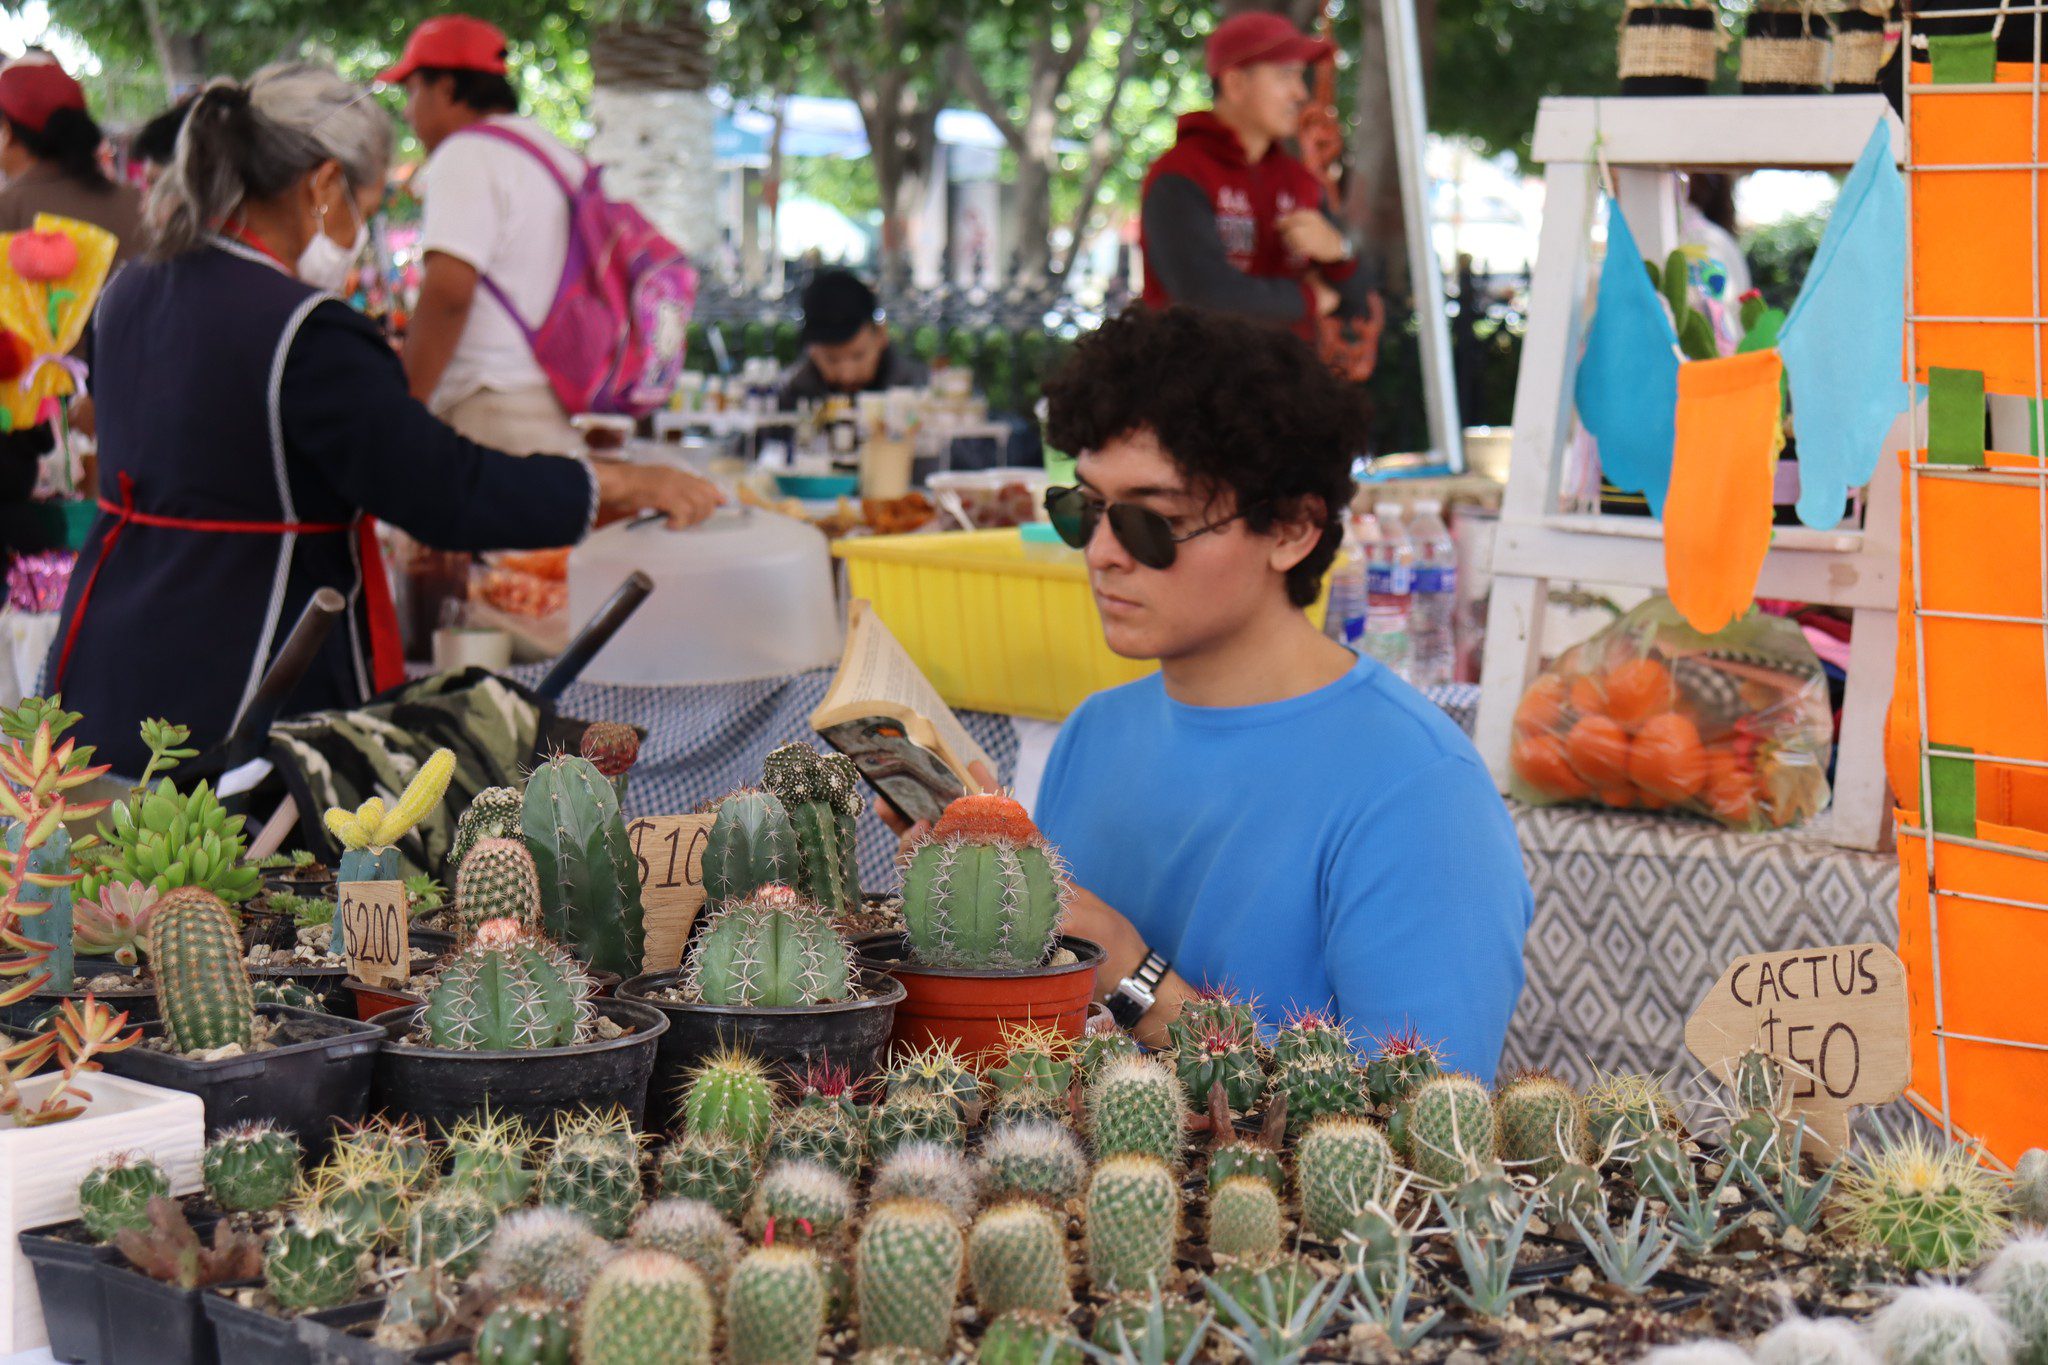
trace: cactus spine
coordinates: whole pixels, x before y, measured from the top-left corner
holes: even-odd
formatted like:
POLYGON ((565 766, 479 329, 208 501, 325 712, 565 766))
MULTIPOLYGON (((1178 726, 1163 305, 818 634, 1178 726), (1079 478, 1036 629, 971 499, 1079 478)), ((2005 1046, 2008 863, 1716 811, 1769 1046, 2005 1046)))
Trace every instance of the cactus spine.
POLYGON ((951 1214, 939 1205, 907 1199, 881 1204, 871 1213, 861 1231, 856 1250, 856 1288, 861 1349, 900 1348, 943 1354, 953 1331, 952 1315, 965 1253, 962 1235, 951 1214))
POLYGON ((1052 1027, 1005 1023, 993 1054, 995 1062, 984 1071, 982 1078, 1000 1100, 1001 1096, 1031 1092, 1064 1104, 1075 1074, 1072 1041, 1052 1027))
POLYGON ((1098 1166, 1088 1188, 1086 1207, 1087 1262, 1091 1281, 1104 1293, 1165 1283, 1170 1272, 1180 1225, 1180 1191, 1171 1169, 1163 1162, 1151 1156, 1128 1154, 1109 1157, 1098 1166))
POLYGON ((1298 1135, 1319 1118, 1338 1116, 1365 1116, 1367 1109, 1365 1086, 1348 1050, 1342 1054, 1307 1053, 1277 1067, 1269 1089, 1286 1097, 1286 1125, 1289 1136, 1298 1135))
POLYGON ((787 887, 769 884, 716 910, 693 945, 684 983, 697 998, 710 1005, 782 1008, 845 1000, 851 992, 851 954, 845 941, 819 906, 806 903, 787 887))
POLYGON ((1377 1127, 1367 1120, 1351 1117, 1335 1117, 1319 1121, 1302 1140, 1297 1155, 1297 1180, 1304 1223, 1314 1235, 1327 1242, 1339 1241, 1364 1209, 1387 1200, 1395 1161, 1388 1141, 1377 1127))
POLYGON ((79 1185, 77 1195, 81 1220, 87 1232, 98 1242, 110 1242, 123 1230, 144 1231, 149 1228, 148 1205, 153 1198, 170 1195, 170 1181, 160 1166, 148 1158, 126 1153, 112 1156, 89 1170, 79 1185))
MULTIPOLYGON (((1023 837, 965 829, 947 834, 944 818, 938 830, 912 853, 903 878, 903 910, 912 954, 921 964, 948 969, 1031 969, 1042 964, 1050 952, 1064 907, 1061 868, 1051 847, 1033 829, 1023 837)), ((1015 803, 999 797, 969 798, 983 802, 1015 803)))
POLYGON ((754 1249, 738 1264, 725 1291, 730 1354, 735 1365, 810 1365, 817 1357, 819 1339, 825 1327, 825 1292, 816 1254, 804 1248, 780 1244, 754 1249))
POLYGON ((714 1292, 724 1287, 744 1248, 740 1235, 715 1207, 699 1199, 671 1198, 657 1201, 645 1207, 633 1223, 628 1239, 629 1245, 667 1252, 696 1266, 714 1292))
POLYGON ((1128 1152, 1153 1156, 1177 1168, 1182 1156, 1187 1116, 1179 1081, 1158 1062, 1145 1057, 1121 1058, 1106 1065, 1088 1095, 1087 1110, 1090 1131, 1099 1158, 1128 1152))
POLYGON ((1905 1289, 1875 1314, 1869 1325, 1871 1342, 1885 1365, 2007 1365, 2012 1358, 2012 1331, 1999 1317, 1992 1305, 1970 1290, 1956 1284, 1932 1283, 1905 1289))
POLYGON ((453 903, 453 916, 464 932, 473 932, 489 919, 507 918, 531 929, 539 927, 541 899, 538 874, 532 854, 518 838, 488 838, 477 841, 459 865, 453 903))
POLYGON ((1335 1017, 1320 1011, 1308 1010, 1294 1013, 1274 1037, 1272 1048, 1273 1063, 1276 1068, 1289 1067, 1305 1061, 1342 1061, 1348 1065, 1354 1062, 1354 1050, 1349 1032, 1335 1017))
POLYGON ((991 1320, 1013 1310, 1028 1309, 1063 1316, 1073 1307, 1064 1223, 1039 1204, 1018 1200, 988 1210, 974 1225, 967 1241, 967 1257, 974 1296, 984 1318, 991 1320))
POLYGON ((1368 1097, 1376 1104, 1391 1107, 1399 1104, 1423 1081, 1440 1074, 1441 1067, 1436 1048, 1422 1041, 1414 1031, 1408 1029, 1385 1038, 1365 1068, 1368 1097))
POLYGON ((708 903, 715 906, 748 896, 763 886, 797 884, 800 870, 795 833, 783 801, 770 792, 748 790, 735 793, 720 802, 704 847, 701 864, 708 903))
POLYGON ((930 1093, 943 1099, 964 1119, 969 1104, 979 1094, 979 1083, 974 1073, 961 1058, 954 1044, 935 1040, 924 1048, 898 1056, 885 1077, 887 1096, 894 1098, 914 1092, 930 1093))
POLYGON ((577 1340, 577 1358, 582 1365, 694 1365, 709 1361, 715 1314, 708 1288, 695 1268, 676 1257, 657 1251, 636 1248, 620 1254, 601 1270, 592 1285, 581 1312, 577 1340))
POLYGON ((459 1185, 475 1189, 501 1211, 524 1205, 539 1178, 530 1163, 534 1139, 519 1120, 486 1115, 462 1119, 449 1132, 445 1143, 450 1165, 443 1185, 459 1185))
POLYGON ((541 1173, 540 1202, 581 1211, 600 1235, 613 1239, 623 1234, 642 1200, 637 1148, 592 1132, 570 1132, 556 1139, 541 1173))
POLYGON ((1841 1176, 1836 1189, 1854 1239, 1862 1245, 1886 1252, 1907 1272, 1955 1272, 1975 1265, 2000 1239, 2008 1226, 2002 1182, 1978 1163, 1972 1149, 1944 1143, 1938 1146, 1917 1135, 1890 1143, 1841 1176))
POLYGON ((836 1171, 810 1160, 783 1161, 768 1169, 757 1186, 746 1229, 756 1238, 830 1240, 850 1223, 856 1205, 852 1188, 836 1171))
POLYGON ((1236 1140, 1222 1144, 1211 1152, 1207 1173, 1207 1186, 1213 1192, 1233 1176, 1246 1175, 1263 1179, 1272 1186, 1277 1194, 1285 1187, 1284 1167, 1277 1152, 1260 1142, 1236 1140))
POLYGON ((176 1052, 191 1053, 237 1045, 247 1050, 253 1042, 254 1006, 238 932, 227 906, 210 892, 183 886, 165 894, 150 922, 148 954, 157 974, 156 992, 168 1042, 176 1052))
POLYGON ((433 1046, 462 1050, 524 1050, 568 1046, 578 1041, 586 1022, 588 980, 564 952, 509 920, 490 920, 478 929, 472 941, 445 967, 421 1014, 433 1046))
POLYGON ((541 764, 528 781, 522 805, 522 832, 537 867, 541 886, 542 916, 547 932, 595 968, 630 976, 640 971, 644 948, 644 928, 636 859, 611 782, 582 757, 558 755, 541 764))
POLYGON ((964 1149, 965 1129, 959 1113, 950 1103, 936 1094, 915 1091, 899 1095, 892 1091, 882 1104, 874 1108, 869 1114, 867 1139, 871 1160, 884 1160, 898 1145, 908 1142, 931 1142, 964 1149))
POLYGON ((858 909, 860 894, 856 855, 856 822, 864 804, 862 780, 852 760, 839 754, 825 755, 800 742, 770 752, 765 762, 764 785, 781 800, 792 826, 798 858, 798 886, 805 898, 838 915, 858 909))
POLYGON ((1567 1163, 1585 1159, 1589 1145, 1584 1108, 1576 1092, 1565 1082, 1549 1074, 1536 1073, 1513 1078, 1498 1091, 1495 1103, 1501 1158, 1521 1165, 1537 1180, 1542 1182, 1567 1163))
POLYGON ((819 1161, 851 1180, 859 1175, 866 1142, 864 1121, 853 1099, 853 1089, 844 1068, 821 1065, 811 1067, 800 1102, 777 1117, 769 1147, 770 1160, 793 1157, 819 1161))
POLYGON ((414 1208, 408 1232, 407 1258, 415 1268, 437 1267, 456 1278, 466 1277, 478 1264, 497 1224, 500 1210, 488 1199, 474 1188, 450 1184, 435 1189, 414 1208))
POLYGON ((899 1144, 875 1172, 871 1184, 870 1198, 878 1202, 886 1199, 913 1198, 929 1200, 948 1208, 963 1225, 972 1220, 980 1199, 976 1169, 959 1149, 941 1143, 910 1142, 899 1144))
POLYGON ((282 1206, 299 1178, 301 1149, 296 1139, 267 1121, 252 1121, 229 1127, 205 1147, 201 1165, 203 1182, 207 1191, 225 1211, 261 1212, 282 1206))
POLYGON ((1242 1174, 1224 1181, 1211 1195, 1209 1207, 1209 1249, 1214 1257, 1268 1261, 1282 1250, 1282 1210, 1273 1186, 1262 1178, 1242 1174))
POLYGON ((745 1208, 756 1180, 753 1153, 743 1144, 716 1135, 691 1132, 664 1148, 656 1164, 656 1185, 663 1197, 700 1200, 710 1204, 728 1218, 736 1218, 745 1208))
POLYGON ((368 1260, 368 1247, 338 1222, 329 1219, 301 1216, 271 1235, 264 1257, 264 1281, 271 1296, 286 1310, 294 1313, 337 1306, 351 1300, 359 1289, 368 1260))
POLYGON ((479 1326, 473 1350, 478 1365, 571 1365, 574 1342, 574 1329, 568 1312, 556 1304, 533 1298, 519 1297, 501 1303, 487 1315, 479 1326))
POLYGON ((991 1199, 1022 1197, 1039 1200, 1058 1207, 1079 1194, 1089 1168, 1078 1138, 1061 1124, 1045 1119, 1027 1119, 994 1128, 984 1136, 978 1159, 983 1182, 991 1199))
POLYGON ((510 1212, 500 1219, 479 1272, 486 1284, 506 1294, 531 1293, 555 1303, 569 1305, 581 1301, 611 1249, 580 1213, 560 1208, 541 1207, 510 1212))
POLYGON ((459 870, 474 845, 484 839, 521 837, 522 796, 517 788, 495 785, 478 791, 457 821, 448 858, 449 865, 459 870))
POLYGON ((1496 1158, 1497 1130, 1491 1099, 1483 1084, 1469 1075, 1447 1073, 1424 1082, 1415 1089, 1399 1110, 1412 1169, 1422 1178, 1447 1190, 1460 1184, 1472 1169, 1492 1162, 1496 1158))
POLYGON ((688 1132, 726 1138, 758 1152, 770 1137, 774 1116, 775 1092, 762 1064, 747 1054, 727 1051, 710 1058, 693 1076, 683 1102, 683 1122, 688 1132))

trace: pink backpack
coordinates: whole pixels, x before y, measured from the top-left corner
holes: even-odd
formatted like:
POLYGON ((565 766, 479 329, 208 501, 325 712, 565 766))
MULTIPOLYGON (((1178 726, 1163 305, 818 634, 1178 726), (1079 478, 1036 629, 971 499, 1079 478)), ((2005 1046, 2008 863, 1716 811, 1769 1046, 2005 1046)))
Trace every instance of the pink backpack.
POLYGON ((570 214, 568 245, 562 276, 546 316, 536 327, 523 320, 499 284, 485 274, 481 281, 524 333, 536 359, 567 412, 641 415, 664 406, 677 386, 683 367, 687 325, 696 296, 697 276, 681 250, 655 230, 633 205, 604 197, 598 166, 587 166, 580 188, 562 174, 554 158, 513 129, 479 122, 462 131, 491 137, 525 151, 544 167, 566 196, 570 214))

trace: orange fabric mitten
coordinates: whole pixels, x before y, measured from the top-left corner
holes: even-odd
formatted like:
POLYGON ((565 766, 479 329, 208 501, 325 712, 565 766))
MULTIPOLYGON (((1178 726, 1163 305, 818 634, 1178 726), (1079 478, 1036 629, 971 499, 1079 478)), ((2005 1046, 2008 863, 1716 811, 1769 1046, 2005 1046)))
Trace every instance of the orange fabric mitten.
POLYGON ((1775 463, 1783 441, 1779 418, 1782 365, 1777 351, 1768 349, 1715 359, 1686 362, 1680 369, 1672 476, 1664 510, 1665 562, 1669 596, 1691 626, 1704 633, 1715 633, 1748 611, 1772 534, 1775 463))

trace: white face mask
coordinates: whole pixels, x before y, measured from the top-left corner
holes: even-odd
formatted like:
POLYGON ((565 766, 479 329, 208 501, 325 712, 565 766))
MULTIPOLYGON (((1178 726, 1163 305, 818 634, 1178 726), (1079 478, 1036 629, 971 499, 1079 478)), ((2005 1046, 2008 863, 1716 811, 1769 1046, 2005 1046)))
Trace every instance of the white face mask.
POLYGON ((357 219, 355 236, 351 245, 345 248, 334 242, 324 229, 324 223, 319 227, 297 261, 296 273, 301 280, 320 289, 337 292, 343 288, 350 273, 368 241, 368 230, 355 207, 352 199, 348 199, 350 215, 357 219))

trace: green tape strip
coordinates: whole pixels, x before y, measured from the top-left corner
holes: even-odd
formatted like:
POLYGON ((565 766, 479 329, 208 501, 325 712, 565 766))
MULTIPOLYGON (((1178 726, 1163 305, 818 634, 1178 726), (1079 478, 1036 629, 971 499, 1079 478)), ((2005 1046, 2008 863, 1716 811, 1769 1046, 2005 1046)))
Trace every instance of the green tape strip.
POLYGON ((1982 371, 1930 368, 1928 386, 1929 462, 1977 467, 1985 466, 1985 385, 1982 371))
MULTIPOLYGON (((1976 762, 1967 758, 1943 758, 1936 753, 1929 758, 1929 775, 1931 787, 1930 820, 1934 832, 1965 837, 1975 837, 1977 830, 1976 801, 1976 762)), ((1969 755, 1973 751, 1964 746, 1929 743, 1929 750, 1969 755)))
POLYGON ((1989 31, 1980 33, 1930 36, 1928 40, 1933 83, 1937 85, 1950 84, 1990 84, 1996 80, 1996 38, 1989 31))

